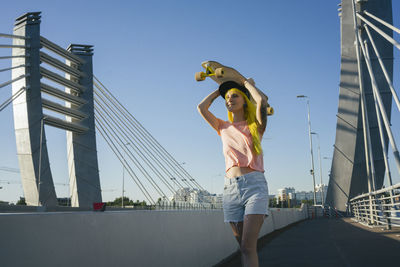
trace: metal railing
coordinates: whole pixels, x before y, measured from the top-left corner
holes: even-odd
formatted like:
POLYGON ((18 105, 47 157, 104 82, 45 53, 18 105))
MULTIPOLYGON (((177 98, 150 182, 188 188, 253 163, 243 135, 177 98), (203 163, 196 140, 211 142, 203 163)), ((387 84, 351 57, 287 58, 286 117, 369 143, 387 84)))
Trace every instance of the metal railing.
POLYGON ((222 203, 213 203, 201 202, 193 203, 181 201, 175 201, 177 202, 171 201, 161 201, 156 204, 155 207, 156 210, 217 210, 222 209, 222 203))
POLYGON ((368 224, 369 225, 382 225, 386 226, 390 229, 392 226, 396 226, 400 227, 400 182, 398 184, 385 188, 369 193, 363 194, 353 198, 350 200, 351 210, 355 220, 359 222, 368 224))
POLYGON ((384 93, 390 92, 394 99, 398 110, 400 111, 400 102, 397 94, 393 86, 392 74, 390 73, 382 60, 381 54, 375 43, 375 39, 386 40, 395 48, 400 49, 400 44, 396 40, 392 38, 390 31, 384 30, 386 26, 392 31, 400 33, 400 29, 368 12, 361 1, 351 0, 352 4, 356 54, 357 58, 361 99, 361 106, 362 112, 365 155, 368 189, 368 193, 362 194, 351 199, 349 203, 354 219, 361 223, 365 223, 369 225, 386 225, 389 229, 393 226, 400 226, 400 183, 393 186, 388 158, 388 142, 391 148, 397 168, 400 174, 400 155, 395 141, 387 108, 384 104, 384 93), (367 106, 366 102, 363 75, 368 76, 371 84, 374 108, 375 110, 371 114, 376 113, 376 117, 385 168, 385 173, 388 180, 388 188, 377 189, 381 186, 376 184, 374 158, 369 129, 367 106), (380 67, 384 75, 389 90, 382 88, 383 84, 378 84, 375 76, 378 71, 373 69, 372 60, 377 59, 380 67), (366 64, 367 70, 365 73, 362 72, 362 63, 366 64), (374 37, 371 35, 370 28, 377 34, 374 37), (368 51, 372 48, 373 54, 368 51), (372 21, 378 22, 376 26, 372 21), (373 19, 368 21, 367 17, 373 19))

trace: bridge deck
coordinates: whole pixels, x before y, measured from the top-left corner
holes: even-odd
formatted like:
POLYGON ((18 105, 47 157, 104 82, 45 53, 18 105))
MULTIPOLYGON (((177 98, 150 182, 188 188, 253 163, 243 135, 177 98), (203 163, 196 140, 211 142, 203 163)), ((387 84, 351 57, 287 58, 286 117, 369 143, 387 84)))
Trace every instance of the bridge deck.
MULTIPOLYGON (((263 244, 259 244, 259 252, 260 266, 399 266, 400 262, 400 228, 382 231, 382 227, 372 229, 357 223, 348 218, 344 219, 321 219, 304 221, 292 226, 278 234, 270 237, 265 237, 263 244)), ((240 266, 240 257, 235 257, 229 262, 222 266, 240 266)))

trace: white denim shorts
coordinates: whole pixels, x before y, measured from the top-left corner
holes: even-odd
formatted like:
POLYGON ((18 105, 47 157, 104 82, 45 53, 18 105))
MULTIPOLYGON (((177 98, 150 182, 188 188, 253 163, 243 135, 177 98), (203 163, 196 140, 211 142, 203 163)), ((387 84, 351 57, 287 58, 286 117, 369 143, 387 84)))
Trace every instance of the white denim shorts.
POLYGON ((239 222, 244 221, 244 216, 250 214, 259 214, 268 215, 269 213, 268 206, 269 202, 267 182, 262 172, 255 171, 244 175, 233 178, 229 178, 225 177, 223 199, 224 222, 239 222))

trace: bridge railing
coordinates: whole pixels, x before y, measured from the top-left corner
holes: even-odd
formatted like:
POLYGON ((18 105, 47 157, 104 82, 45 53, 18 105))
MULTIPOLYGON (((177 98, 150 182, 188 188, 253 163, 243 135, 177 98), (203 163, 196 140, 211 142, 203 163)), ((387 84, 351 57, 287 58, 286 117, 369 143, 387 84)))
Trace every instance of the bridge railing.
POLYGON ((168 210, 172 211, 187 210, 222 210, 222 203, 194 202, 196 203, 185 201, 159 201, 154 205, 134 206, 126 205, 122 208, 119 206, 107 206, 106 210, 126 210, 124 211, 133 210, 168 210))
POLYGON ((390 229, 392 226, 396 226, 400 227, 400 182, 398 184, 369 193, 363 194, 353 198, 350 200, 351 210, 355 220, 359 222, 364 223, 371 225, 382 225, 386 226, 390 229))
POLYGON ((175 201, 177 202, 169 201, 161 201, 155 205, 155 209, 158 210, 218 210, 222 209, 222 203, 208 203, 204 202, 198 203, 193 203, 181 201, 175 201))
POLYGON ((398 111, 400 111, 400 101, 393 85, 393 73, 390 61, 385 61, 385 51, 392 51, 376 44, 375 41, 400 50, 400 44, 392 36, 394 32, 400 33, 400 29, 395 27, 388 22, 376 16, 381 14, 371 14, 367 8, 366 1, 351 0, 353 19, 355 45, 360 95, 360 101, 363 129, 365 159, 366 181, 368 188, 368 193, 362 194, 353 198, 349 201, 353 215, 357 221, 373 225, 400 226, 399 210, 400 206, 400 184, 393 185, 388 156, 389 147, 391 148, 397 169, 400 174, 400 154, 395 139, 391 123, 391 106, 384 103, 390 103, 394 98, 398 111), (374 163, 378 160, 383 160, 388 187, 379 189, 382 185, 383 180, 382 176, 383 172, 374 163), (378 130, 372 143, 370 131, 373 127, 378 130), (366 95, 372 95, 372 101, 367 102, 366 95), (373 123, 370 129, 369 122, 373 123), (367 118, 372 115, 372 120, 367 118))

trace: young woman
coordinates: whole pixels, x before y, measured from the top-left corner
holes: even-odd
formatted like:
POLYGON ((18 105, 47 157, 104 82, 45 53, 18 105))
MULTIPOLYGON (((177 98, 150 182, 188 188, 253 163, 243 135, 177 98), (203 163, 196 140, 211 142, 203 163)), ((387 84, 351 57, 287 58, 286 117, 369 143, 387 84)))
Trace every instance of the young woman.
POLYGON ((226 170, 223 199, 224 221, 230 223, 235 237, 239 243, 242 255, 243 266, 258 266, 257 245, 258 235, 265 216, 268 215, 268 187, 264 176, 263 159, 261 144, 262 136, 265 130, 267 122, 266 110, 267 102, 267 97, 250 83, 246 80, 242 86, 234 82, 225 82, 215 91, 206 97, 198 106, 198 111, 202 116, 217 132, 221 137, 223 145, 223 153, 225 157, 226 170), (229 121, 224 121, 214 116, 209 110, 210 105, 220 94, 225 100, 229 121))

